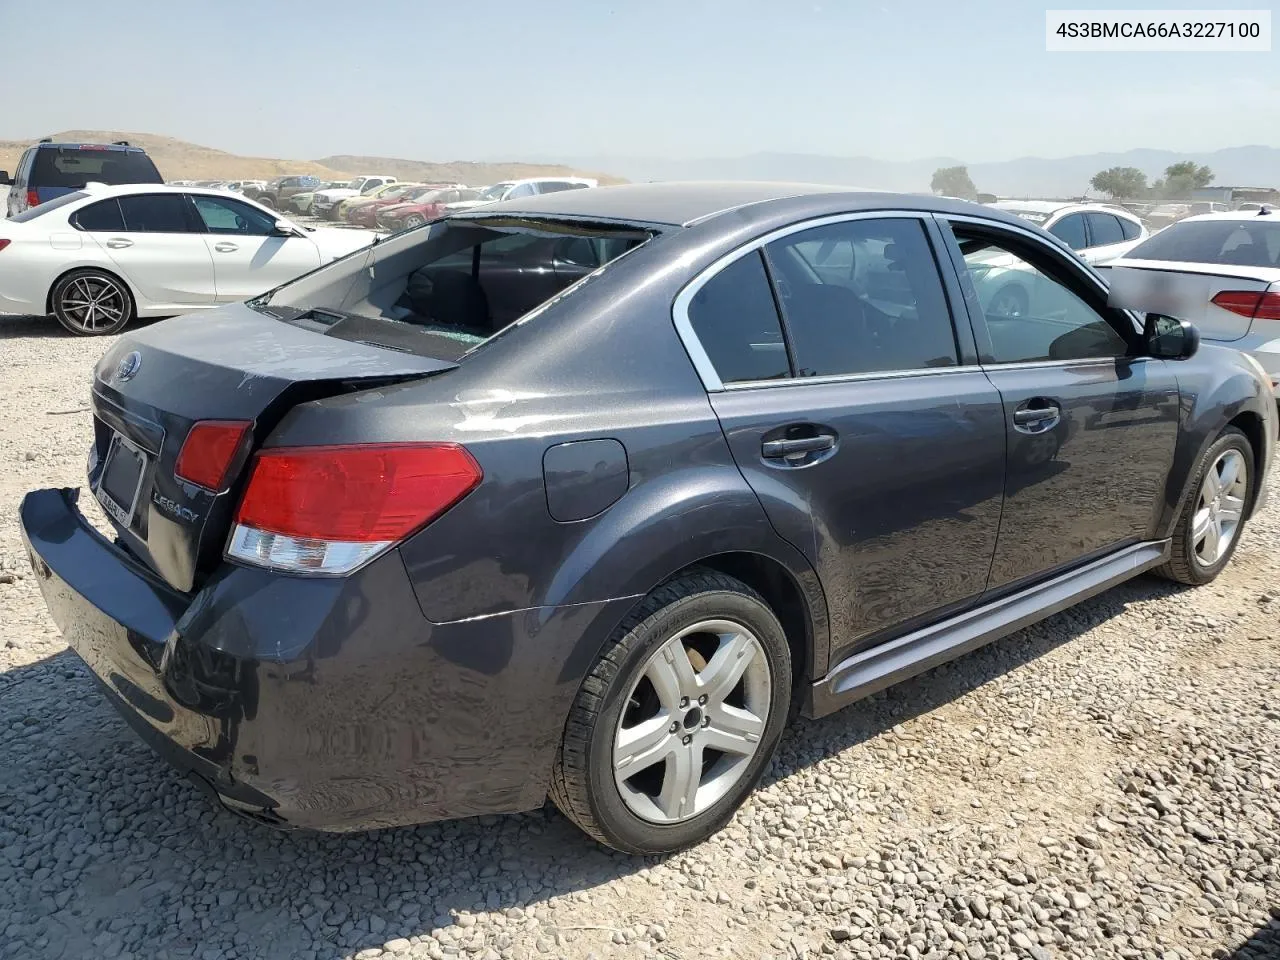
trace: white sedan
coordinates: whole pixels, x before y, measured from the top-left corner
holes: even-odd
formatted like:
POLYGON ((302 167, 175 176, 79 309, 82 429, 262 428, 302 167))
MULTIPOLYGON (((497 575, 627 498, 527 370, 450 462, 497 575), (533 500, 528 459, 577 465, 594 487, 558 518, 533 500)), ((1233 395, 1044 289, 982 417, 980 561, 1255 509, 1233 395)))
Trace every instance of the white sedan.
POLYGON ((363 231, 304 228, 253 202, 220 190, 141 184, 113 186, 94 185, 37 206, 0 223, 0 313, 54 316, 71 334, 96 335, 116 333, 135 317, 169 316, 248 299, 373 242, 378 235, 363 231))

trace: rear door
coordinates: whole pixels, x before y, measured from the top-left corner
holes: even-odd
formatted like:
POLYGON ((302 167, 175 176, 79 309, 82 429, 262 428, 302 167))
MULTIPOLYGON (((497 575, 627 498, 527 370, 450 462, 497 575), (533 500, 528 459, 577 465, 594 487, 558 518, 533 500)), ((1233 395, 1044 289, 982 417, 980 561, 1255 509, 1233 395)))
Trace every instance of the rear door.
POLYGON ((966 218, 939 218, 951 224, 953 259, 961 271, 982 364, 1002 398, 1008 454, 999 542, 991 568, 990 590, 1007 590, 1120 547, 1150 538, 1172 461, 1179 423, 1179 393, 1173 363, 1141 355, 1140 336, 1128 314, 1106 307, 1106 289, 1062 251, 1030 232, 966 218), (1023 289, 1028 311, 1017 314, 995 313, 989 308, 1012 285, 1023 289), (992 271, 989 266, 993 251, 1007 267, 992 271))
POLYGON ((154 307, 179 309, 212 305, 215 301, 214 269, 213 260, 200 233, 196 230, 184 196, 177 193, 129 194, 85 209, 79 213, 79 222, 88 224, 85 228, 137 292, 154 307))
POLYGON ((915 214, 845 217, 767 238, 695 281, 677 301, 677 324, 707 355, 715 377, 709 395, 741 471, 758 495, 776 531, 811 560, 824 586, 832 619, 833 657, 868 645, 974 602, 984 591, 998 527, 1004 469, 1003 416, 998 393, 977 366, 967 326, 959 339, 929 237, 934 227, 915 214))
POLYGON ((1104 263, 1121 255, 1128 247, 1121 221, 1118 217, 1106 212, 1091 212, 1084 215, 1088 232, 1088 247, 1084 252, 1084 259, 1091 264, 1104 263))
POLYGON ((192 194, 190 200, 196 213, 202 237, 214 266, 215 298, 217 302, 240 301, 264 292, 319 266, 322 262, 317 245, 307 237, 274 235, 275 218, 240 200, 229 197, 192 194))

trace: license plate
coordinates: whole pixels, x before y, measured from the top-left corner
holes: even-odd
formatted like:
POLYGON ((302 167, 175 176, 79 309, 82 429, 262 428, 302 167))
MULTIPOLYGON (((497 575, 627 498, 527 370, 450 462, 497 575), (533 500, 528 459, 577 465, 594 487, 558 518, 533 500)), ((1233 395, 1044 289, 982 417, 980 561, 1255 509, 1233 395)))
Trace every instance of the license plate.
POLYGON ((104 510, 119 523, 127 527, 132 521, 146 472, 147 456, 143 451, 119 434, 113 434, 95 493, 104 510))

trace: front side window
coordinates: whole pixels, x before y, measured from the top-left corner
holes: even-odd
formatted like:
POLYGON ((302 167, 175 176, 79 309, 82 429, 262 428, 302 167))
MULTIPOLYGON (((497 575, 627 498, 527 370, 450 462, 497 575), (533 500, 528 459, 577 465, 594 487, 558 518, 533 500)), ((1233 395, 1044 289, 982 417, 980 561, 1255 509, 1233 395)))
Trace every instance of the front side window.
POLYGON ((984 362, 1006 363, 1122 357, 1128 353, 1128 342, 1099 310, 1090 305, 1066 283, 1041 268, 1048 265, 1039 257, 1025 252, 1016 242, 994 240, 986 235, 958 226, 953 228, 982 311, 991 348, 984 362))
POLYGON ((1091 240, 1091 246, 1100 246, 1114 244, 1123 242, 1124 236, 1120 226, 1120 222, 1115 216, 1105 213, 1088 213, 1087 217, 1091 240))
POLYGON ((779 317, 760 251, 753 251, 730 264, 705 283, 692 298, 687 311, 690 324, 720 379, 724 384, 786 378, 791 375, 779 317))
POLYGON ((790 339, 797 376, 826 376, 957 366, 958 356, 951 316, 935 261, 922 224, 914 218, 857 219, 810 229, 771 242, 766 249, 790 339))
POLYGON ((142 194, 119 197, 119 204, 127 232, 164 233, 185 233, 192 231, 187 215, 184 197, 179 194, 142 194))
POLYGON ((536 192, 534 185, 529 183, 514 186, 504 199, 519 199, 534 196, 536 192))
POLYGON ((1048 228, 1048 232, 1057 237, 1068 245, 1072 250, 1081 250, 1086 248, 1087 244, 1083 214, 1076 213, 1066 216, 1048 228))
POLYGON ((192 200, 206 232, 216 234, 233 234, 251 236, 269 236, 274 230, 274 219, 256 208, 233 199, 201 195, 193 195, 192 200))

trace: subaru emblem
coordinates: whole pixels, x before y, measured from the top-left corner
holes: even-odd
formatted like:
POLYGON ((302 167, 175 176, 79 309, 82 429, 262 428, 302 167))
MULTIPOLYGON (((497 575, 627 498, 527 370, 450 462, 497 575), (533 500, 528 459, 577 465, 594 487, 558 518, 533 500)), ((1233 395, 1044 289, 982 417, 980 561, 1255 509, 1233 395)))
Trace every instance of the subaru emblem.
POLYGON ((121 360, 116 370, 116 381, 121 382, 128 381, 134 377, 141 365, 141 357, 140 353, 136 351, 132 351, 121 360))

